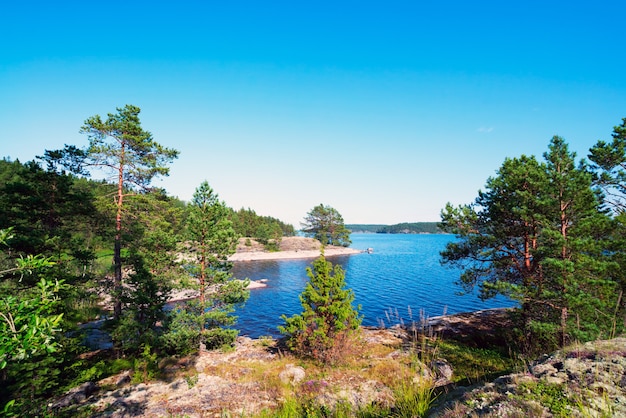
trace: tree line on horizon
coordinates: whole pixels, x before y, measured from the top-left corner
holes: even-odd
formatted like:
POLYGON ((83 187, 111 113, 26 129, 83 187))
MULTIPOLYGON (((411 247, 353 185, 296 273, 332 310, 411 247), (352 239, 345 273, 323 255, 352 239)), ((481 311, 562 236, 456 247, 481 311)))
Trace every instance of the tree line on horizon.
POLYGON ((379 224, 347 224, 345 227, 354 233, 369 233, 392 234, 439 234, 444 232, 439 227, 439 222, 415 222, 411 223, 405 222, 391 225, 379 224))

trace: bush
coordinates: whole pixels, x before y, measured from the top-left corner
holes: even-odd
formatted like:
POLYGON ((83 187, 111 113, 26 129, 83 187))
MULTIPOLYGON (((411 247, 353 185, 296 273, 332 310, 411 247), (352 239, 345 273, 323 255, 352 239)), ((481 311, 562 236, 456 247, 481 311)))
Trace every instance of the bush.
POLYGON ((307 273, 309 280, 300 298, 304 311, 289 318, 284 315, 280 317, 285 321, 285 325, 278 327, 280 332, 288 336, 287 345, 297 355, 313 358, 326 364, 334 364, 341 360, 342 354, 351 345, 351 341, 359 327, 362 319, 358 313, 360 307, 355 310, 352 306, 354 295, 350 289, 345 289, 345 274, 340 266, 333 267, 332 263, 325 260, 323 253, 313 264, 313 268, 307 268, 307 273))

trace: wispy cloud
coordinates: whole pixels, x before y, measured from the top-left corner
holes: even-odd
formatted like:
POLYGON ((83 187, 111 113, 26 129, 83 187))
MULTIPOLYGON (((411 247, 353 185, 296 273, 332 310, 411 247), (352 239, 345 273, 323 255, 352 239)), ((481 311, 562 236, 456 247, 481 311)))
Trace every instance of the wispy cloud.
POLYGON ((478 132, 485 133, 491 133, 494 129, 494 127, 481 127, 477 129, 478 132))

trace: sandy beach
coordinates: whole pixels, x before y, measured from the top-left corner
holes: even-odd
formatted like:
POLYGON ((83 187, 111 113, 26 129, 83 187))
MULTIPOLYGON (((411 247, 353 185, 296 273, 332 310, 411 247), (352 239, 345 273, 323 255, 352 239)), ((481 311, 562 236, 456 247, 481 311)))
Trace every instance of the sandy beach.
MULTIPOLYGON (((281 240, 280 251, 273 252, 265 251, 264 246, 252 239, 241 238, 237 248, 237 252, 228 258, 230 262, 250 262, 268 260, 313 259, 319 257, 321 245, 318 241, 311 238, 299 237, 285 237, 281 240)), ((329 257, 359 254, 365 252, 365 250, 336 246, 327 246, 324 250, 325 257, 329 257)), ((199 294, 197 290, 185 289, 172 292, 169 302, 179 301, 197 298, 199 294)), ((258 289, 267 287, 266 279, 249 282, 248 289, 258 289)))
MULTIPOLYGON (((234 262, 247 261, 274 260, 302 259, 305 258, 316 258, 320 256, 320 250, 290 250, 288 251, 279 251, 275 252, 257 251, 238 252, 229 257, 229 260, 234 262)), ((343 255, 350 255, 362 253, 364 251, 356 249, 341 247, 327 247, 324 251, 325 256, 328 257, 343 255)))

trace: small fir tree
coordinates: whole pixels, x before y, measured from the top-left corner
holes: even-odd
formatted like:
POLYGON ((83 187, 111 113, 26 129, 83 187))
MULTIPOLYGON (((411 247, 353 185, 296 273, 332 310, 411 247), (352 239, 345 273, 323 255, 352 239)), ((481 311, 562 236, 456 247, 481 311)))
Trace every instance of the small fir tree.
POLYGON ((235 324, 237 318, 232 315, 236 305, 244 302, 248 298, 247 281, 234 280, 231 273, 232 264, 228 260, 228 256, 234 253, 238 239, 231 222, 228 218, 229 212, 224 202, 219 201, 218 196, 205 180, 197 189, 188 208, 187 229, 189 241, 194 250, 194 258, 189 265, 191 276, 197 280, 194 287, 199 290, 199 299, 181 304, 171 312, 168 324, 169 332, 164 336, 166 345, 177 352, 194 351, 195 347, 203 345, 209 348, 215 348, 232 343, 237 335, 237 330, 226 328, 235 324))
POLYGON ((285 325, 278 327, 279 331, 288 337, 287 343, 289 348, 297 354, 306 357, 310 357, 325 363, 334 363, 340 360, 340 356, 353 337, 357 335, 362 318, 359 314, 360 306, 354 309, 352 305, 354 294, 351 289, 345 289, 345 275, 343 269, 338 265, 333 267, 332 263, 326 260, 322 251, 321 255, 313 264, 313 268, 307 267, 307 274, 309 281, 300 297, 303 312, 289 318, 283 314, 281 318, 285 321, 285 325))

